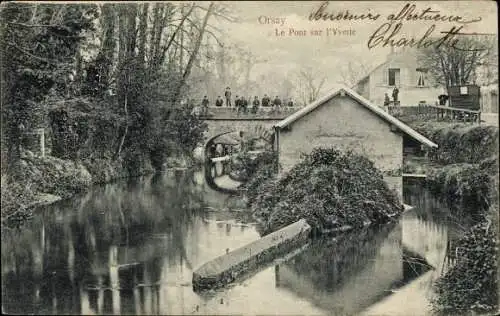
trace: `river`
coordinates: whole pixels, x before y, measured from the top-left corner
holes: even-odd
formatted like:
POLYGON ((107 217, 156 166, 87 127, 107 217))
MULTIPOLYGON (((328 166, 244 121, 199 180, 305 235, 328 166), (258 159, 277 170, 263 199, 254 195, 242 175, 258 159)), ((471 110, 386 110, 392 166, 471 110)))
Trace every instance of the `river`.
POLYGON ((48 206, 41 210, 20 230, 2 230, 2 309, 3 313, 46 314, 301 314, 313 315, 340 314, 391 314, 395 315, 424 314, 428 312, 433 282, 453 264, 454 244, 469 226, 462 216, 454 216, 418 184, 404 186, 405 202, 416 207, 403 215, 397 223, 314 241, 302 252, 293 257, 265 267, 226 289, 198 294, 193 292, 191 283, 192 271, 205 262, 259 238, 254 225, 241 207, 239 199, 214 191, 207 186, 202 171, 169 171, 159 175, 137 178, 97 187, 80 196, 48 206))

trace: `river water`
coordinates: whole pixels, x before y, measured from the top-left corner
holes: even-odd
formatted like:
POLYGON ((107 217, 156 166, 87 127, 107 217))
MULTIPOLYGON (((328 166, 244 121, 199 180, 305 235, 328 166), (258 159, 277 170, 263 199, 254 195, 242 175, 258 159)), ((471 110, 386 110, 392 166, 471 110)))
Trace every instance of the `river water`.
POLYGON ((454 216, 419 185, 405 185, 405 201, 416 208, 405 213, 397 223, 314 241, 301 253, 265 267, 233 285, 222 290, 202 293, 193 292, 191 283, 192 271, 205 262, 259 238, 255 225, 247 218, 239 200, 208 188, 201 171, 170 171, 159 175, 139 178, 98 187, 81 196, 46 207, 20 230, 3 230, 2 235, 2 312, 7 313, 68 314, 289 314, 325 315, 332 314, 422 315, 428 312, 433 282, 453 264, 454 244, 468 226, 462 216, 454 216))

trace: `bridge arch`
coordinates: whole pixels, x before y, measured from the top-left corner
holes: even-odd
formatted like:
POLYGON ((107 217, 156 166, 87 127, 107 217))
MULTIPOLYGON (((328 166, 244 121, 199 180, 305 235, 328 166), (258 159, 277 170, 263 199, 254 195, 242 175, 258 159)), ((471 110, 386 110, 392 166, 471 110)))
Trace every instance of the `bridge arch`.
POLYGON ((239 113, 230 108, 217 108, 209 110, 211 113, 202 117, 203 121, 207 124, 207 130, 205 134, 203 146, 203 154, 199 155, 205 159, 205 178, 209 186, 220 191, 226 191, 230 193, 235 190, 228 190, 218 187, 214 181, 219 175, 221 168, 223 174, 230 171, 231 159, 220 157, 216 161, 212 161, 211 146, 217 143, 218 138, 228 134, 235 133, 234 141, 239 141, 239 137, 238 132, 243 132, 245 141, 252 140, 253 148, 261 148, 266 150, 273 145, 274 137, 273 126, 278 122, 297 110, 297 108, 284 109, 274 112, 262 111, 262 113, 246 114, 239 113))
POLYGON ((206 142, 204 146, 205 159, 210 158, 213 158, 211 157, 210 157, 210 153, 209 148, 215 143, 216 143, 217 138, 218 138, 221 136, 229 134, 235 132, 234 130, 229 130, 231 131, 226 131, 215 135, 210 137, 206 142))

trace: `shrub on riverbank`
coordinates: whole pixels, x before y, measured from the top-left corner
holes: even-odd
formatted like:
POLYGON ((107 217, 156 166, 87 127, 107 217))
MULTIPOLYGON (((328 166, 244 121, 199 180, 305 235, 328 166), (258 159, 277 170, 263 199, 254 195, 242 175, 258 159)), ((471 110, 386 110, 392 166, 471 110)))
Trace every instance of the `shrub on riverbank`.
POLYGON ((497 238, 499 217, 498 210, 498 186, 499 182, 498 165, 498 156, 493 156, 479 163, 471 166, 469 170, 473 172, 459 172, 458 181, 469 183, 469 195, 474 192, 485 199, 483 205, 477 204, 472 204, 482 218, 479 223, 470 230, 460 241, 456 249, 457 253, 457 262, 445 275, 438 280, 435 287, 437 294, 436 298, 432 302, 435 310, 443 314, 451 314, 476 312, 483 313, 493 311, 498 308, 498 236, 497 238), (477 183, 483 179, 485 183, 477 183))
POLYGON ((429 158, 434 161, 442 164, 463 163, 478 163, 498 153, 499 139, 499 131, 498 127, 485 125, 455 124, 441 122, 420 122, 412 124, 413 128, 439 145, 439 149, 429 152, 429 158))
POLYGON ((92 184, 92 176, 82 164, 69 160, 65 160, 49 156, 43 157, 33 157, 27 156, 21 160, 20 167, 20 182, 30 182, 32 185, 31 189, 35 192, 49 193, 60 196, 64 198, 83 191, 92 184))
POLYGON ((92 176, 92 183, 97 184, 108 183, 114 180, 130 177, 138 176, 155 172, 148 158, 144 156, 136 156, 134 166, 130 167, 124 159, 119 159, 115 160, 109 159, 92 159, 84 160, 82 163, 88 170, 92 176))
POLYGON ((263 152, 253 159, 245 159, 245 166, 246 172, 249 176, 249 180, 240 187, 244 190, 248 203, 251 205, 255 200, 259 193, 263 191, 262 185, 263 185, 270 179, 275 175, 279 167, 278 157, 276 152, 263 152))
POLYGON ((147 157, 136 157, 135 168, 129 168, 122 159, 115 160, 109 159, 91 159, 85 160, 80 163, 70 160, 65 160, 49 156, 43 157, 38 157, 26 152, 20 161, 19 168, 13 177, 2 176, 2 221, 13 214, 19 217, 27 217, 38 204, 45 202, 43 194, 48 194, 63 198, 68 198, 87 189, 91 184, 107 183, 117 179, 146 174, 154 171, 147 157))
POLYGON ((35 196, 30 183, 20 183, 6 176, 2 176, 1 181, 1 211, 2 225, 4 219, 8 216, 18 211, 23 216, 28 217, 30 214, 29 210, 29 206, 35 201, 35 196))
POLYGON ((331 148, 327 149, 317 148, 302 161, 280 178, 268 178, 262 184, 256 185, 256 192, 249 189, 247 194, 256 196, 251 204, 252 210, 257 218, 264 223, 263 234, 277 230, 302 218, 306 219, 316 233, 355 227, 360 227, 373 223, 381 223, 390 221, 392 216, 399 214, 403 209, 395 193, 389 189, 380 171, 376 169, 371 161, 364 157, 351 152, 346 153, 331 148))
POLYGON ((491 224, 491 222, 485 221, 473 227, 469 233, 459 241, 457 249, 457 262, 446 274, 437 281, 435 288, 438 295, 433 301, 434 310, 444 314, 453 314, 470 312, 472 311, 482 313, 494 311, 498 308, 497 256, 498 244, 496 236, 497 232, 491 224))
POLYGON ((441 196, 446 199, 449 205, 453 206, 474 205, 476 211, 487 209, 490 198, 491 178, 487 170, 481 168, 479 164, 463 164, 453 164, 442 167, 438 169, 433 169, 428 172, 427 184, 433 193, 441 196))
POLYGON ((34 208, 41 203, 46 201, 46 194, 57 196, 62 198, 66 198, 85 190, 92 184, 92 177, 85 167, 81 164, 68 160, 64 160, 49 156, 43 157, 36 157, 27 152, 20 161, 18 169, 12 176, 2 175, 2 224, 4 224, 4 220, 10 217, 9 222, 16 224, 20 221, 29 217, 34 208), (12 220, 14 213, 16 218, 12 220))

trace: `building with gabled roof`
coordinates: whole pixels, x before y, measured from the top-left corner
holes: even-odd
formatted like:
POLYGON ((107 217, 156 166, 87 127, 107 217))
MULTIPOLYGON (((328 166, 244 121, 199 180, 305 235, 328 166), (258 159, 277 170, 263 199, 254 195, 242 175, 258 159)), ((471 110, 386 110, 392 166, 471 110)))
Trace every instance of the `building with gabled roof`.
POLYGON ((432 148, 438 148, 436 144, 407 125, 389 114, 350 88, 339 85, 317 100, 275 124, 274 148, 279 154, 279 159, 283 171, 287 171, 301 159, 302 154, 310 153, 315 147, 335 147, 345 150, 350 150, 366 156, 374 162, 375 166, 383 172, 389 185, 402 195, 402 181, 401 172, 403 163, 404 149, 408 147, 425 146, 432 148))

